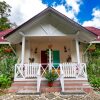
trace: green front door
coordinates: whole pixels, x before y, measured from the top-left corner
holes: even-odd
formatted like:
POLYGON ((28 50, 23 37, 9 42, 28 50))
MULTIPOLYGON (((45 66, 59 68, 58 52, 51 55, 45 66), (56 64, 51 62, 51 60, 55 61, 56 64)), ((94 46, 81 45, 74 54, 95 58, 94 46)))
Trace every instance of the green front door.
POLYGON ((56 69, 59 65, 60 61, 60 54, 59 50, 53 50, 53 55, 52 53, 53 57, 53 64, 56 69))

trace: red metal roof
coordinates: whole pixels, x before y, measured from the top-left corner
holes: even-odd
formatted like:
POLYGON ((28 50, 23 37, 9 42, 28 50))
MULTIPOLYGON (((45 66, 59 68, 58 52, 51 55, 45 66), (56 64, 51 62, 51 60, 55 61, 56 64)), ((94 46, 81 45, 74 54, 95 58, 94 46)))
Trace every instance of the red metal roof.
MULTIPOLYGON (((97 40, 99 40, 100 42, 100 29, 93 27, 84 27, 87 29, 90 31, 91 31, 95 34, 98 35, 97 40)), ((14 29, 8 29, 4 31, 1 31, 0 34, 0 42, 7 42, 3 37, 8 34, 10 33, 8 32, 10 32, 14 29)))
POLYGON ((3 37, 8 34, 10 33, 8 32, 10 32, 14 29, 8 29, 4 31, 1 31, 0 34, 0 42, 7 42, 3 37))
POLYGON ((91 31, 95 34, 99 36, 97 38, 96 41, 100 41, 100 29, 93 27, 84 27, 87 29, 90 31, 91 31))
POLYGON ((97 35, 100 36, 100 29, 93 27, 84 27, 87 29, 90 31, 91 31, 97 35))

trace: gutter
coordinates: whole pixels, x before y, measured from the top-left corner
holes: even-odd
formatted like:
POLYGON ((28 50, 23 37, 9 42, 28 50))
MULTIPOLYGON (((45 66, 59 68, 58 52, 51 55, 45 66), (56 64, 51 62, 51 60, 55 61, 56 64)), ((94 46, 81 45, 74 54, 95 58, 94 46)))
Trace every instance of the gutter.
POLYGON ((100 41, 91 41, 93 42, 89 42, 93 44, 94 43, 95 44, 96 43, 100 43, 100 41))
POLYGON ((0 44, 9 44, 9 42, 0 42, 0 44))
POLYGON ((100 43, 100 37, 99 35, 96 39, 98 40, 95 40, 89 43, 100 43))

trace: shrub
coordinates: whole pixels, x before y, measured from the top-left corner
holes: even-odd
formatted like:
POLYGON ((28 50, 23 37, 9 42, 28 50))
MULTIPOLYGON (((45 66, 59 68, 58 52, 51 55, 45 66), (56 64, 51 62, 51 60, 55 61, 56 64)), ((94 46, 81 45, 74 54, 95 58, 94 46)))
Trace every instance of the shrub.
POLYGON ((15 57, 8 57, 10 58, 6 58, 0 61, 0 76, 2 74, 7 76, 8 77, 13 78, 14 76, 14 66, 17 61, 17 58, 15 57))
POLYGON ((90 76, 90 77, 89 81, 90 79, 90 84, 95 88, 100 88, 100 77, 98 77, 94 75, 90 76))
POLYGON ((11 79, 7 77, 7 76, 2 74, 1 76, 0 74, 0 87, 3 88, 7 88, 11 83, 11 79))
POLYGON ((49 81, 47 82, 52 82, 56 80, 58 78, 58 74, 56 72, 48 71, 47 71, 45 75, 45 78, 49 81))
POLYGON ((88 61, 89 61, 87 66, 87 70, 89 78, 90 85, 91 84, 94 88, 95 89, 100 89, 100 45, 98 44, 95 45, 96 47, 95 51, 89 52, 90 51, 87 52, 88 56, 88 61))

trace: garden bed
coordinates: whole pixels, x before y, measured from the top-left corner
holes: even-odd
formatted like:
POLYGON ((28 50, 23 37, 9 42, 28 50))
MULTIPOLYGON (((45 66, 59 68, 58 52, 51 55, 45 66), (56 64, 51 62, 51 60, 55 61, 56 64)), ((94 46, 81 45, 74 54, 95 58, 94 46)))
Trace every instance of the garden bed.
POLYGON ((6 89, 0 89, 0 96, 3 95, 7 94, 8 92, 8 90, 6 89))

